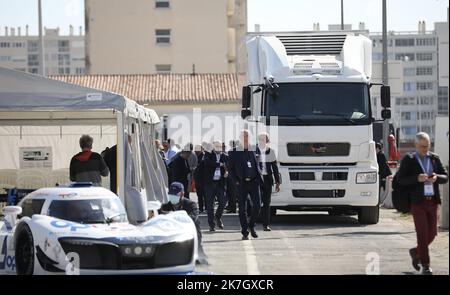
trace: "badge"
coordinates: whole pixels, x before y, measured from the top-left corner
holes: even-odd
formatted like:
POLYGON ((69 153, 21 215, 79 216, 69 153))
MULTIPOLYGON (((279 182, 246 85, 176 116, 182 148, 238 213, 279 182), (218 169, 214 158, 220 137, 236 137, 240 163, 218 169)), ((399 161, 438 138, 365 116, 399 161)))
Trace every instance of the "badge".
POLYGON ((220 168, 217 168, 215 171, 214 175, 213 180, 219 180, 221 176, 220 168))
POLYGON ((432 183, 428 182, 427 181, 424 185, 424 195, 427 196, 434 196, 434 187, 432 183))
POLYGON ((252 165, 250 161, 247 161, 247 164, 248 168, 252 168, 252 165))

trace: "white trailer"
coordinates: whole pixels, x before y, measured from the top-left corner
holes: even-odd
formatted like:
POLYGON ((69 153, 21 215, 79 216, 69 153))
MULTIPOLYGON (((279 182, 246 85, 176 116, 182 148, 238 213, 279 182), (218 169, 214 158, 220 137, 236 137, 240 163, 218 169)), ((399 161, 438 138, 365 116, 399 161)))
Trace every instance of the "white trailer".
MULTIPOLYGON (((248 124, 260 124, 271 130, 276 126, 276 135, 271 134, 272 146, 277 153, 282 179, 281 191, 272 196, 272 212, 276 213, 276 209, 291 210, 326 210, 333 214, 357 213, 359 222, 363 224, 376 224, 379 218, 379 197, 378 168, 372 126, 374 120, 371 108, 370 94, 372 69, 372 44, 369 38, 358 32, 296 32, 294 33, 260 33, 250 34, 247 39, 248 61, 248 83, 243 90, 242 118, 247 118, 248 124)), ((382 86, 381 102, 384 109, 381 116, 386 119, 390 118, 390 86, 382 86)))

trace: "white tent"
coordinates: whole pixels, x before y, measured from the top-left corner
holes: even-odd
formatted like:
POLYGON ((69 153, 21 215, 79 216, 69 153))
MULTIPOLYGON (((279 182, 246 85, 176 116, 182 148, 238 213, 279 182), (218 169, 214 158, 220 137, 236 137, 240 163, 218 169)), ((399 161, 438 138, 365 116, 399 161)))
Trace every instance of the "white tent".
MULTIPOLYGON (((117 144, 117 192, 123 202, 128 185, 147 194, 147 199, 164 201, 166 197, 167 176, 162 162, 153 145, 155 124, 159 123, 159 118, 155 111, 146 108, 120 95, 54 80, 39 76, 0 67, 0 184, 7 184, 9 174, 19 175, 27 170, 40 170, 49 175, 62 175, 69 167, 71 157, 79 151, 78 140, 82 134, 90 134, 94 139, 94 151, 99 152, 106 148, 117 144)), ((10 181, 15 178, 10 176, 10 181)))

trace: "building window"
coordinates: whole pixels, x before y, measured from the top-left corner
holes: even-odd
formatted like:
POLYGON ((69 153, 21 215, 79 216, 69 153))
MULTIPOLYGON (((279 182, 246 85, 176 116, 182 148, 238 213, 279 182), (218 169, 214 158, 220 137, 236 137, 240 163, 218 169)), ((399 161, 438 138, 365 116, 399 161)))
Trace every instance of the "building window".
POLYGON ((405 92, 412 91, 413 91, 415 85, 414 84, 416 83, 410 82, 404 82, 403 85, 403 89, 405 92))
POLYGON ((68 40, 58 40, 58 51, 61 52, 69 52, 70 50, 69 44, 70 46, 70 44, 68 40))
POLYGON ((37 74, 38 72, 38 68, 29 68, 28 71, 30 73, 37 74))
POLYGON ((412 53, 397 53, 399 54, 395 54, 395 60, 408 61, 414 61, 414 54, 412 53))
POLYGON ((417 67, 416 71, 416 75, 419 76, 424 76, 433 75, 433 68, 431 67, 417 67))
POLYGON ((156 29, 155 31, 156 39, 156 43, 159 44, 170 44, 171 40, 171 30, 169 29, 156 29))
POLYGON ((416 99, 413 97, 398 97, 400 98, 396 98, 396 105, 415 105, 415 103, 416 99))
POLYGON ((429 61, 433 60, 433 53, 417 53, 416 56, 417 60, 420 61, 429 61))
POLYGON ((29 54, 28 57, 28 66, 38 66, 39 64, 39 59, 37 54, 29 54))
POLYGON ((408 136, 408 135, 411 136, 415 135, 417 132, 417 128, 415 127, 402 127, 402 134, 404 134, 408 136))
POLYGON ((436 45, 436 39, 434 38, 419 38, 415 40, 417 41, 416 42, 417 46, 432 46, 436 45))
POLYGON ((403 72, 404 76, 414 76, 416 75, 416 71, 415 68, 404 68, 403 72))
POLYGON ((168 0, 155 0, 155 8, 170 8, 170 1, 168 0))
POLYGON ((169 74, 171 71, 171 65, 169 64, 159 64, 155 65, 156 72, 159 74, 169 74))
POLYGON ((448 107, 449 98, 448 97, 448 87, 439 87, 438 90, 438 115, 447 115, 449 114, 448 107))
POLYGON ((395 46, 398 47, 411 47, 415 45, 414 39, 412 38, 406 39, 402 38, 404 39, 396 39, 395 42, 395 46))
POLYGON ((10 42, 0 42, 0 48, 9 48, 10 46, 10 42))
POLYGON ((36 41, 28 41, 27 48, 28 46, 28 52, 38 52, 38 42, 36 41))
POLYGON ((424 105, 430 105, 430 106, 434 104, 434 98, 429 96, 426 96, 422 97, 418 97, 417 100, 417 104, 424 105))
POLYGON ((0 62, 6 62, 11 61, 11 56, 0 56, 0 62))
POLYGON ((70 66, 70 55, 68 54, 58 54, 58 66, 70 66))
POLYGON ((411 112, 402 112, 401 115, 401 119, 404 120, 411 120, 411 112))
POLYGON ((431 82, 417 82, 416 86, 416 90, 432 90, 433 88, 433 83, 431 82))
POLYGON ((80 75, 85 74, 85 69, 83 68, 76 68, 75 70, 75 74, 80 75))

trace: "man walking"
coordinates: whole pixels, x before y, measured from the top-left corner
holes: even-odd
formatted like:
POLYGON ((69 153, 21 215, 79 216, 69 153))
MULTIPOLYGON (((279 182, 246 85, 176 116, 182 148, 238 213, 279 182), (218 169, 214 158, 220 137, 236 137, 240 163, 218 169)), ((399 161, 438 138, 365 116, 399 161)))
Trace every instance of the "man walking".
POLYGON ((263 231, 271 231, 270 224, 270 204, 271 202, 272 188, 275 183, 275 191, 278 192, 280 191, 280 177, 275 153, 273 149, 268 146, 269 142, 269 133, 261 133, 258 137, 258 147, 257 152, 258 158, 258 162, 260 166, 260 170, 263 177, 263 182, 261 188, 261 197, 263 205, 261 209, 261 216, 263 223, 263 231))
POLYGON ((204 172, 204 183, 206 199, 205 200, 209 226, 209 230, 213 232, 216 224, 221 229, 225 228, 222 221, 222 215, 226 204, 225 191, 225 184, 228 173, 226 169, 226 156, 222 151, 222 143, 217 141, 213 143, 215 149, 211 152, 206 152, 203 158, 204 172), (214 215, 214 202, 217 197, 218 203, 218 207, 216 212, 214 215))
POLYGON ((174 182, 178 182, 182 184, 185 192, 188 192, 189 174, 192 173, 188 163, 188 159, 191 155, 191 151, 187 150, 183 150, 177 155, 173 157, 169 165, 170 177, 170 183, 174 182))
POLYGON ((448 175, 446 170, 442 164, 440 158, 435 154, 429 151, 431 142, 428 134, 421 132, 416 135, 415 144, 416 152, 407 155, 402 159, 398 173, 398 180, 400 185, 408 187, 409 195, 411 202, 411 212, 413 216, 417 237, 417 247, 409 250, 413 266, 417 270, 421 269, 421 273, 425 275, 432 275, 432 270, 430 266, 429 247, 437 234, 437 216, 438 206, 441 202, 439 188, 439 184, 445 184, 448 180, 448 175))
POLYGON ((251 149, 249 142, 249 130, 242 130, 240 137, 240 142, 241 146, 234 151, 229 153, 228 164, 228 169, 230 174, 237 189, 238 193, 239 217, 241 226, 242 240, 248 240, 249 230, 252 237, 257 238, 258 236, 255 230, 255 223, 260 211, 261 206, 260 187, 262 180, 256 157, 255 151, 251 149), (247 220, 247 195, 250 195, 251 205, 250 219, 247 220))
POLYGON ((199 211, 201 213, 203 212, 205 207, 204 204, 205 195, 204 184, 204 164, 203 159, 205 152, 204 154, 203 147, 200 145, 196 145, 194 149, 195 153, 197 157, 198 164, 194 171, 193 176, 197 195, 199 211))

